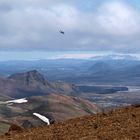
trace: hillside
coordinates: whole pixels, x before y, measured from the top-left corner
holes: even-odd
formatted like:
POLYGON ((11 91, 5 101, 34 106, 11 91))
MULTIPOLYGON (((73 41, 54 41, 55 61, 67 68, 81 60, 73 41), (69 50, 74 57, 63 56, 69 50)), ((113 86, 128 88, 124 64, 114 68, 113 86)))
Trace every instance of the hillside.
POLYGON ((131 107, 122 108, 106 113, 100 113, 96 115, 83 117, 69 120, 64 122, 65 123, 58 123, 48 126, 44 126, 36 128, 28 129, 20 131, 11 131, 6 135, 1 137, 1 140, 29 140, 29 139, 34 140, 57 140, 59 139, 64 140, 68 139, 73 140, 82 140, 80 139, 89 140, 113 140, 111 139, 122 140, 127 139, 132 140, 132 139, 136 140, 140 139, 140 106, 129 106, 131 107))
MULTIPOLYGON (((100 110, 96 104, 94 104, 87 100, 82 99, 82 98, 66 96, 67 95, 55 94, 49 94, 51 95, 41 96, 35 96, 27 98, 27 102, 21 104, 4 102, 0 102, 0 120, 14 123, 25 128, 34 127, 46 124, 39 119, 33 116, 33 112, 34 114, 35 112, 43 115, 49 118, 50 122, 58 122, 63 121, 74 118, 86 115, 90 115, 99 112, 100 110)), ((4 127, 3 131, 1 126, 1 131, 8 132, 7 131, 7 128, 5 131, 5 124, 4 127)))

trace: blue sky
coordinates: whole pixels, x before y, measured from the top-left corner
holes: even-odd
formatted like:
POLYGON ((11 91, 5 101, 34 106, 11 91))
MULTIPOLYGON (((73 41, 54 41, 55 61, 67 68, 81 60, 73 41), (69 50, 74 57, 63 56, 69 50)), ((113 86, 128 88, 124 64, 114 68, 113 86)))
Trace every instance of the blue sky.
POLYGON ((0 3, 0 56, 0 60, 15 59, 27 59, 27 55, 29 59, 38 58, 46 58, 46 55, 41 55, 44 53, 51 58, 55 56, 57 57, 56 52, 61 52, 62 56, 65 54, 74 53, 79 54, 77 53, 82 53, 89 54, 92 52, 94 54, 121 53, 127 54, 134 53, 140 53, 140 10, 140 0, 83 0, 85 1, 77 0, 64 0, 66 1, 60 0, 1 0, 0 3), (65 30, 65 35, 61 35, 58 30, 65 30))

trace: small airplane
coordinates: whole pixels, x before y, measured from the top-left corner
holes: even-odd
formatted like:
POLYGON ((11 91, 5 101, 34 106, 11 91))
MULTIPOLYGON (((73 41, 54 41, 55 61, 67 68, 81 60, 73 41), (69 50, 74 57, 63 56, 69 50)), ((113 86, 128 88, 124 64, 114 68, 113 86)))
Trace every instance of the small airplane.
POLYGON ((64 31, 60 30, 60 33, 64 35, 66 33, 64 31))

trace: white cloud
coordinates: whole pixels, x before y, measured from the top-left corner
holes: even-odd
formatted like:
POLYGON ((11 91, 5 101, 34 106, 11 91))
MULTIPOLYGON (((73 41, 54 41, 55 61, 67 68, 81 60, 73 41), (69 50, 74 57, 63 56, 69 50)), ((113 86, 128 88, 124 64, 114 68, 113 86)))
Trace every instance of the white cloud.
POLYGON ((85 38, 87 37, 83 38, 79 40, 78 39, 77 45, 89 45, 93 43, 93 39, 89 37, 85 38))
POLYGON ((92 54, 88 53, 79 53, 73 54, 75 53, 72 54, 71 52, 70 54, 66 54, 60 55, 56 57, 52 58, 53 59, 90 59, 92 57, 96 57, 96 55, 91 53, 92 54))
POLYGON ((97 8, 93 7, 93 10, 86 11, 81 8, 77 5, 70 4, 70 2, 62 2, 62 0, 19 0, 13 0, 12 2, 9 0, 1 0, 0 3, 0 17, 0 49, 7 49, 11 50, 11 48, 17 49, 38 50, 98 50, 104 51, 108 50, 115 51, 123 51, 123 52, 131 50, 140 50, 139 46, 140 42, 138 36, 140 33, 140 26, 139 28, 140 21, 139 14, 140 16, 140 11, 136 10, 130 5, 121 1, 105 1, 101 3, 97 8), (59 35, 59 30, 65 30, 65 34, 63 37, 59 35))
POLYGON ((129 6, 123 3, 119 2, 111 2, 113 3, 108 3, 103 5, 100 7, 96 17, 97 21, 97 22, 101 28, 103 30, 107 33, 113 34, 116 35, 129 35, 139 33, 140 29, 139 25, 140 21, 139 17, 139 13, 129 6))

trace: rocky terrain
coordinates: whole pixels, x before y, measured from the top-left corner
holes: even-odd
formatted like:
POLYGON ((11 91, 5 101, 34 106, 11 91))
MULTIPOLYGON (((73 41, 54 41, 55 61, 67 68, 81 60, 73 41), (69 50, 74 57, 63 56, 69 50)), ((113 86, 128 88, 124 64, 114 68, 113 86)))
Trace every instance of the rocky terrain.
POLYGON ((42 140, 40 139, 49 140, 57 140, 59 139, 64 140, 68 139, 73 140, 112 140, 112 139, 119 140, 139 140, 140 138, 140 108, 139 104, 134 106, 126 107, 127 108, 122 108, 115 110, 110 111, 112 112, 100 113, 95 115, 89 116, 68 120, 64 122, 60 123, 56 123, 49 126, 45 126, 34 128, 23 130, 25 129, 14 129, 14 131, 9 131, 7 134, 0 137, 1 140, 30 140, 42 140))

